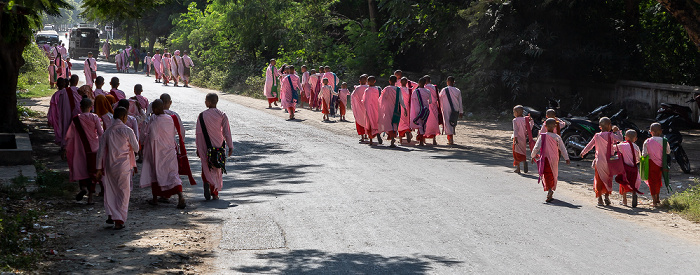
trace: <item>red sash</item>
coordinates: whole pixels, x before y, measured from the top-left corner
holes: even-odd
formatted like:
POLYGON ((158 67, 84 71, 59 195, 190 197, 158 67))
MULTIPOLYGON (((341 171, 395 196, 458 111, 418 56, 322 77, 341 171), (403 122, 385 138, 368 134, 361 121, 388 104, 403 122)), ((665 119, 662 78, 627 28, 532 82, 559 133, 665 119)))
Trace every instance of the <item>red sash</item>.
POLYGON ((176 115, 171 115, 175 125, 175 127, 179 137, 179 144, 180 149, 177 153, 178 167, 178 175, 184 175, 188 176, 191 185, 196 185, 196 182, 192 175, 191 169, 189 163, 187 156, 186 147, 185 148, 184 138, 181 133, 180 128, 180 124, 179 120, 176 115))

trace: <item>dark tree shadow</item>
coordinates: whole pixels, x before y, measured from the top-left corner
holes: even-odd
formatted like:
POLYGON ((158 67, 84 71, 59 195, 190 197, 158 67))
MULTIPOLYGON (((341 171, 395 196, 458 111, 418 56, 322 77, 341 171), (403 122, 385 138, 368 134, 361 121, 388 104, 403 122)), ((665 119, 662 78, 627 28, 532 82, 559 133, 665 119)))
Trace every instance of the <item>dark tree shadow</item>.
POLYGON ((318 250, 310 249, 306 250, 296 250, 281 252, 270 252, 256 255, 258 259, 268 261, 263 265, 249 265, 231 269, 236 272, 247 273, 303 274, 426 274, 430 272, 434 265, 451 266, 459 265, 464 262, 439 256, 427 255, 399 256, 386 256, 369 253, 331 253, 318 250))

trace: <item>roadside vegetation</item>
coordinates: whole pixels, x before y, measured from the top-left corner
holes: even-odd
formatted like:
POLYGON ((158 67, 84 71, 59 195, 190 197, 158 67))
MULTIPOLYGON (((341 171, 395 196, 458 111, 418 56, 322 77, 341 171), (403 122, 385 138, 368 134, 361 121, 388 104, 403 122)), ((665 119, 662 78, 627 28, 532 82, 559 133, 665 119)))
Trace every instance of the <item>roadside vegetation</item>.
POLYGON ((26 63, 21 68, 18 80, 17 93, 17 98, 31 98, 50 96, 54 91, 49 85, 48 72, 49 61, 42 50, 35 44, 31 42, 24 50, 22 55, 26 63))
POLYGON ((35 182, 24 176, 19 176, 13 179, 8 183, 0 183, 0 237, 0 271, 20 272, 28 272, 34 270, 45 255, 51 255, 52 251, 48 249, 51 236, 46 231, 52 227, 43 223, 45 217, 44 210, 49 206, 44 200, 67 197, 71 193, 75 192, 75 185, 69 184, 66 174, 42 168, 41 165, 37 165, 39 171, 35 182))
POLYGON ((695 185, 686 190, 682 192, 676 193, 664 201, 664 206, 668 207, 672 212, 676 213, 689 220, 695 222, 700 222, 700 186, 697 184, 700 184, 700 180, 695 179, 695 185))

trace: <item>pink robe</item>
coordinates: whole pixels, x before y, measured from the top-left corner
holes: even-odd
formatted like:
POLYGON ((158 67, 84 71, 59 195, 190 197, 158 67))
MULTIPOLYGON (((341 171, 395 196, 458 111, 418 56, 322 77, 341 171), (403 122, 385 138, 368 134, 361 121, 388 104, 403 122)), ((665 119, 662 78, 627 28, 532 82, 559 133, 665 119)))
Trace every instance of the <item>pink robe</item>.
MULTIPOLYGON (((644 142, 642 154, 644 156, 648 155, 650 160, 654 162, 657 166, 662 167, 663 163, 662 147, 663 141, 663 137, 651 137, 644 142)), ((670 147, 668 141, 667 143, 666 154, 670 154, 671 152, 670 147)))
POLYGON ((176 140, 176 131, 172 116, 165 114, 153 116, 148 126, 148 132, 144 135, 143 146, 143 165, 140 180, 140 188, 150 187, 152 183, 157 183, 163 191, 172 189, 183 185, 178 173, 178 162, 176 152, 177 145, 176 140))
POLYGON ((612 192, 613 178, 608 168, 607 160, 610 156, 610 152, 608 150, 608 140, 612 140, 613 143, 622 141, 622 136, 621 132, 616 133, 608 132, 603 132, 599 133, 596 133, 593 138, 582 151, 584 155, 590 151, 595 147, 595 158, 592 165, 602 182, 594 181, 594 185, 599 186, 603 185, 608 192, 612 192))
POLYGON ((425 86, 430 92, 432 103, 429 105, 430 113, 426 123, 426 127, 424 135, 429 138, 435 137, 440 134, 440 129, 439 125, 440 123, 438 113, 440 110, 437 91, 436 91, 434 86, 430 84, 425 86))
MULTIPOLYGON (((560 130, 564 129, 565 126, 566 128, 566 123, 563 121, 559 120, 559 128, 560 130)), ((544 127, 544 123, 540 131, 540 134, 548 132, 547 131, 547 130, 545 126, 544 127)), ((555 134, 556 132, 556 127, 555 129, 555 134)))
MULTIPOLYGON (((214 108, 210 108, 210 109, 203 111, 202 114, 212 146, 219 147, 226 141, 226 148, 233 148, 233 146, 229 122, 227 115, 218 109, 214 108)), ((197 149, 197 154, 201 162, 203 182, 204 181, 214 186, 216 192, 222 190, 223 184, 222 173, 222 169, 212 167, 211 170, 208 166, 207 147, 199 120, 197 118, 195 142, 197 149)))
POLYGON ((149 100, 143 96, 141 95, 135 95, 136 100, 138 101, 141 108, 145 113, 145 111, 149 104, 149 100))
POLYGON ((337 79, 337 75, 336 77, 332 72, 326 72, 325 74, 324 72, 322 79, 321 77, 321 82, 323 78, 327 78, 329 82, 328 81, 328 85, 330 85, 335 90, 336 85, 338 85, 339 79, 337 79))
POLYGON ((334 91, 331 85, 324 85, 321 89, 321 97, 322 101, 326 103, 328 107, 329 108, 331 107, 330 102, 332 98, 333 95, 337 95, 334 91))
POLYGON ((267 68, 265 76, 266 78, 264 88, 264 95, 268 98, 275 98, 280 95, 276 95, 272 93, 272 86, 276 84, 279 89, 279 76, 282 76, 281 75, 278 70, 273 66, 271 65, 267 67, 267 68))
MULTIPOLYGON (((66 152, 69 168, 69 181, 74 182, 81 180, 90 178, 86 156, 82 140, 74 123, 71 123, 66 135, 66 152)), ((92 113, 83 113, 78 115, 82 127, 86 134, 87 139, 92 152, 96 152, 99 148, 99 139, 103 133, 102 125, 98 116, 92 113)))
POLYGON ((49 79, 50 83, 56 83, 58 78, 60 77, 57 66, 55 64, 53 65, 49 65, 48 69, 49 79))
POLYGON ((419 99, 418 95, 420 92, 420 99, 422 99, 422 103, 423 107, 428 107, 431 99, 430 92, 428 89, 422 88, 416 88, 416 90, 412 93, 411 98, 410 116, 411 118, 410 123, 412 129, 418 129, 420 134, 424 134, 425 130, 424 126, 426 122, 424 121, 418 121, 419 124, 416 124, 412 119, 418 117, 421 110, 421 102, 419 99))
POLYGON ((338 94, 339 99, 342 103, 343 105, 347 107, 347 104, 348 98, 350 95, 350 93, 348 89, 339 89, 338 94))
POLYGON ((439 94, 441 105, 441 110, 443 118, 443 129, 446 135, 455 135, 455 127, 453 127, 449 124, 449 120, 452 108, 461 114, 463 113, 462 99, 461 92, 458 88, 449 86, 442 89, 439 94), (452 107, 450 106, 450 102, 447 97, 446 89, 449 89, 449 95, 452 101, 452 107))
POLYGON ((367 85, 356 85, 354 90, 351 96, 351 103, 356 123, 365 128, 366 128, 366 110, 364 105, 362 101, 364 97, 364 93, 369 86, 367 85))
MULTIPOLYGON (((169 110, 164 110, 164 113, 170 116, 175 115, 180 123, 180 132, 184 138, 185 135, 186 137, 186 130, 183 123, 181 122, 183 121, 179 115, 179 114, 173 111, 168 109, 169 110)), ((179 148, 179 138, 175 138, 176 144, 179 148)))
MULTIPOLYGON (((109 94, 102 89, 95 89, 93 92, 94 96, 96 97, 100 95, 101 95, 105 96, 109 94)), ((93 103, 94 105, 94 102, 93 103)))
MULTIPOLYGON (((515 152, 521 155, 527 155, 528 142, 527 139, 527 132, 526 117, 517 117, 513 119, 513 134, 511 135, 511 139, 517 139, 517 143, 514 147, 515 152)), ((534 121, 529 120, 530 128, 534 127, 534 121)))
MULTIPOLYGON (((545 150, 541 150, 543 144, 542 138, 538 139, 532 151, 531 156, 533 159, 538 155, 548 160, 547 162, 549 165, 553 175, 553 181, 552 191, 556 190, 557 181, 558 177, 558 166, 560 158, 559 159, 560 154, 564 159, 568 161, 569 157, 564 144, 560 136, 554 133, 548 132, 547 134, 545 150)), ((546 187, 544 191, 548 191, 546 187)))
POLYGON ((159 79, 161 78, 163 73, 162 66, 162 55, 160 54, 155 54, 152 58, 153 66, 156 73, 157 78, 159 79))
POLYGON ((100 118, 102 122, 103 128, 106 129, 110 128, 112 124, 113 120, 113 114, 111 113, 107 113, 100 117, 100 118))
POLYGON ((364 104, 366 115, 365 120, 366 118, 365 126, 366 130, 371 129, 370 135, 375 135, 380 133, 379 126, 379 100, 380 92, 378 86, 369 86, 365 91, 362 99, 362 103, 364 104))
POLYGON ((124 92, 118 89, 114 88, 112 89, 111 89, 109 94, 112 94, 116 99, 118 101, 126 98, 126 96, 124 92))
POLYGON ((380 132, 398 131, 398 124, 392 124, 392 120, 396 103, 397 95, 399 98, 399 112, 403 115, 405 106, 402 105, 403 101, 401 97, 401 93, 397 93, 397 86, 386 86, 383 90, 379 99, 379 104, 378 131, 380 132))
POLYGON ((106 41, 103 45, 102 50, 104 57, 105 55, 106 60, 109 60, 110 52, 110 46, 108 41, 106 41))
MULTIPOLYGON (((172 76, 171 67, 171 58, 167 57, 163 57, 162 60, 162 71, 164 75, 164 76, 169 78, 172 76)), ((172 80, 171 78, 170 80, 172 80)))
POLYGON ((301 82, 301 86, 306 97, 306 98, 310 100, 311 98, 311 84, 309 83, 310 75, 308 71, 302 74, 301 82))
POLYGON ((411 92, 410 92, 408 87, 401 87, 402 94, 402 98, 404 102, 404 104, 409 110, 405 115, 403 111, 401 114, 401 119, 399 125, 398 130, 402 132, 411 130, 411 114, 410 110, 411 106, 410 102, 411 98, 411 92))
POLYGON ((172 59, 171 60, 171 67, 172 73, 174 77, 182 77, 183 74, 184 76, 184 68, 182 60, 182 57, 178 55, 174 55, 172 59))
POLYGON ((139 150, 136 137, 132 130, 123 124, 121 120, 116 120, 113 126, 106 130, 99 143, 99 149, 97 155, 97 169, 104 169, 102 181, 105 189, 104 194, 104 204, 106 214, 111 216, 113 220, 117 220, 126 222, 130 195, 131 191, 131 183, 132 170, 136 165, 134 152, 139 150))
POLYGON ((86 58, 85 62, 84 63, 84 68, 85 82, 88 86, 92 87, 95 80, 96 79, 92 79, 92 77, 91 70, 96 72, 97 70, 96 60, 93 58, 86 58))
POLYGON ((281 104, 284 109, 289 108, 296 107, 297 101, 296 99, 293 99, 292 92, 292 87, 299 95, 301 92, 299 85, 299 76, 292 74, 292 75, 288 75, 282 79, 280 92, 281 104), (291 84, 289 83, 291 79, 291 84))
POLYGON ((319 81, 318 80, 320 76, 318 74, 314 74, 309 76, 308 82, 310 89, 310 94, 309 99, 310 107, 315 108, 319 106, 319 100, 318 95, 320 91, 319 81))
POLYGON ((48 114, 48 121, 54 127, 55 143, 64 148, 66 144, 65 137, 73 117, 81 113, 80 108, 80 101, 82 98, 78 93, 76 87, 68 87, 70 88, 63 89, 55 93, 52 97, 48 114), (73 91, 73 97, 71 98, 67 90, 70 89, 73 91), (71 99, 74 102, 74 107, 71 108, 70 103, 71 99))
MULTIPOLYGON (((617 145, 616 146, 618 150, 622 153, 624 163, 628 166, 636 166, 637 163, 639 163, 641 156, 641 152, 638 146, 634 142, 631 148, 628 142, 624 142, 617 145)), ((641 182, 641 177, 638 173, 637 178, 635 185, 635 189, 639 189, 641 182)), ((660 145, 659 150, 660 152, 660 145)))

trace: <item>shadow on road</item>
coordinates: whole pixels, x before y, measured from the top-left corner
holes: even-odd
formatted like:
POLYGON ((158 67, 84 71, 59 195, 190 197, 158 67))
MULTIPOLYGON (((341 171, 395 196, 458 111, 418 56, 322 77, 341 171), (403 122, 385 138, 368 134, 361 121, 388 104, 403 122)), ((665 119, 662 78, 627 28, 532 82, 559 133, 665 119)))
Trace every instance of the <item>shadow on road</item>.
POLYGON ((310 250, 296 250, 284 252, 271 252, 257 255, 257 259, 269 261, 263 265, 254 265, 232 268, 234 272, 251 273, 300 274, 428 274, 433 265, 453 266, 462 264, 464 262, 439 256, 425 255, 403 256, 383 256, 378 254, 364 253, 330 253, 318 250, 308 249, 310 250))

